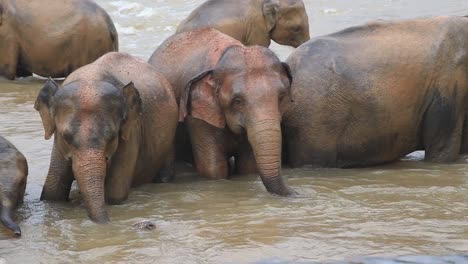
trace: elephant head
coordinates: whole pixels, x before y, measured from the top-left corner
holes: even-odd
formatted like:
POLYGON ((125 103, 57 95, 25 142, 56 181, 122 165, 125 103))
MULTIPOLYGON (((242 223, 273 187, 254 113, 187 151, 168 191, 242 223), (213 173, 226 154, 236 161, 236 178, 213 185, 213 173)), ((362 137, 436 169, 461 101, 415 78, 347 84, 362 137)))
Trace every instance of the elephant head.
POLYGON ((305 9, 304 3, 300 0, 264 0, 263 5, 263 13, 267 29, 270 33, 270 38, 276 42, 283 45, 289 45, 293 47, 297 47, 310 39, 309 30, 308 16, 305 9))
POLYGON ((108 219, 105 203, 104 186, 107 169, 111 163, 112 157, 117 152, 118 146, 129 139, 142 111, 141 99, 138 91, 131 82, 124 86, 120 83, 116 85, 106 81, 77 81, 66 84, 60 90, 53 80, 49 79, 39 93, 34 108, 39 111, 45 131, 45 138, 49 139, 54 133, 55 137, 54 142, 60 153, 71 163, 72 170, 81 192, 90 218, 94 221, 100 223, 106 223, 108 219))
POLYGON ((279 61, 277 57, 269 49, 259 46, 246 47, 232 46, 225 51, 215 68, 201 73, 189 81, 184 93, 181 97, 179 122, 183 120, 187 114, 204 121, 216 127, 221 128, 228 127, 234 134, 246 134, 254 153, 261 179, 269 192, 280 195, 288 195, 292 193, 284 183, 281 176, 281 128, 280 124, 282 113, 290 101, 291 76, 289 72, 289 67, 279 61))

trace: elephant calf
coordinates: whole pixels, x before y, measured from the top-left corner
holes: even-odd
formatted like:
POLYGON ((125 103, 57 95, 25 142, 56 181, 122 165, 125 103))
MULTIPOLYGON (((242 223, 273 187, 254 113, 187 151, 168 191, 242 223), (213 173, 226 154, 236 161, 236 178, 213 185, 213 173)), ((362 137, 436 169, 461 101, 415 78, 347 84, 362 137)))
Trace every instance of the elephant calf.
POLYGON ((10 79, 29 76, 33 73, 47 77, 65 77, 76 69, 82 66, 92 62, 107 52, 118 50, 118 34, 111 19, 107 13, 94 2, 86 0, 1 0, 0 5, 0 76, 10 79))
POLYGON ((177 33, 185 32, 205 28, 214 28, 240 41, 245 45, 260 45, 266 47, 270 45, 271 39, 280 44, 297 47, 310 39, 308 17, 302 0, 208 0, 192 12, 178 27, 177 33))
POLYGON ((23 202, 23 199, 27 182, 28 168, 27 162, 24 156, 16 149, 14 145, 4 138, 0 136, 0 210, 0 219, 4 226, 11 230, 16 238, 17 237, 21 236, 21 229, 12 219, 11 214, 13 209, 23 202))
POLYGON ((151 182, 158 179, 158 173, 173 173, 173 144, 178 115, 177 103, 171 87, 165 78, 158 74, 152 66, 145 62, 126 54, 113 52, 105 55, 93 63, 78 69, 65 80, 61 89, 52 79, 48 80, 38 95, 35 105, 43 121, 46 140, 55 135, 49 171, 42 192, 41 199, 54 200, 64 200, 68 198, 72 182, 76 178, 90 218, 95 222, 104 223, 109 220, 105 207, 105 201, 111 204, 119 204, 127 198, 131 186, 151 182))
POLYGON ((150 59, 150 63, 168 79, 180 101, 180 121, 185 121, 193 148, 193 155, 197 171, 200 175, 214 179, 226 179, 229 173, 229 158, 235 156, 237 173, 254 173, 258 171, 265 186, 269 192, 280 195, 289 195, 293 193, 282 180, 281 173, 281 129, 280 124, 281 116, 290 99, 289 94, 291 82, 288 66, 280 62, 273 52, 267 48, 259 46, 246 47, 236 40, 214 29, 204 29, 175 35, 163 42, 150 59))
POLYGON ((420 19, 392 22, 379 22, 351 28, 329 35, 313 39, 296 50, 287 61, 291 68, 294 81, 292 89, 294 101, 283 117, 289 164, 294 167, 309 165, 325 167, 351 167, 375 165, 394 161, 416 150, 425 150, 427 161, 446 162, 455 160, 460 153, 467 153, 468 147, 468 17, 439 17, 430 19, 420 19))

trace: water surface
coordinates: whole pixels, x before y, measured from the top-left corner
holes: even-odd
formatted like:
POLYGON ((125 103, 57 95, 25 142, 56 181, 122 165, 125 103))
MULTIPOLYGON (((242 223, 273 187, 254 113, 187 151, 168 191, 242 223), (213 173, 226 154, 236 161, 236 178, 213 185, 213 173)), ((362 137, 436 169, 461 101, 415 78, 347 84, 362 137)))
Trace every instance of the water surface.
MULTIPOLYGON (((192 173, 184 171, 175 183, 146 185, 133 190, 128 200, 122 205, 108 207, 112 222, 106 226, 96 225, 89 220, 77 192, 73 193, 71 202, 58 204, 40 202, 39 197, 48 167, 52 142, 45 140, 39 115, 32 107, 43 80, 25 79, 13 82, 0 81, 0 134, 12 141, 27 157, 30 170, 25 203, 19 210, 18 219, 23 231, 23 238, 18 240, 10 239, 9 234, 0 229, 0 255, 10 263, 249 263, 262 259, 277 257, 293 261, 315 261, 338 260, 354 256, 392 256, 412 254, 427 254, 434 255, 468 253, 468 162, 463 158, 455 164, 442 165, 422 162, 423 153, 416 153, 405 160, 395 164, 364 169, 305 169, 283 170, 288 183, 302 195, 297 198, 281 198, 270 196, 256 176, 241 176, 231 180, 207 181, 198 178, 192 173), (142 220, 152 220, 158 227, 152 231, 137 231, 131 225, 142 220)), ((468 0, 340 0, 306 0, 311 26, 311 34, 316 36, 375 19, 393 19, 439 15, 468 15, 468 0)), ((121 50, 146 59, 162 41, 173 33, 179 21, 203 1, 197 0, 165 0, 111 1, 99 0, 100 4, 110 13, 115 22, 120 35, 121 50)), ((293 49, 275 44, 271 47, 284 60, 293 49)))

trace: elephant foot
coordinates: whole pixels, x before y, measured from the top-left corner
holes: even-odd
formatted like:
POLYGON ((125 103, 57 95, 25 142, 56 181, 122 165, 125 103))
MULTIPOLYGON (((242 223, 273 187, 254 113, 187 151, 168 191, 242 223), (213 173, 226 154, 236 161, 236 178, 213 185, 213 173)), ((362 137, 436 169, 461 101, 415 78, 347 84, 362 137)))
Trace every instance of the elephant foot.
POLYGON ((119 205, 123 203, 127 198, 129 196, 124 196, 126 197, 107 197, 105 198, 106 204, 113 205, 119 205))
POLYGON ((157 175, 153 180, 154 183, 166 183, 173 182, 175 179, 175 172, 174 167, 170 168, 163 168, 157 175))

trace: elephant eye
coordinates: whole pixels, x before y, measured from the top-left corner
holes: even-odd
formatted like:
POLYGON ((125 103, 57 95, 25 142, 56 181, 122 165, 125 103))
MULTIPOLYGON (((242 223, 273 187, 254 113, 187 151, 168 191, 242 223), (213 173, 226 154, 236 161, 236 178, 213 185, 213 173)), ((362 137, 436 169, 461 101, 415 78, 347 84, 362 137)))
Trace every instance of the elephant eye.
POLYGON ((279 95, 279 100, 280 102, 283 101, 283 100, 286 96, 286 92, 281 92, 279 95))
POLYGON ((65 133, 67 132, 63 133, 63 138, 66 144, 67 143, 68 145, 72 145, 73 139, 72 135, 69 133, 65 133))
POLYGON ((112 141, 116 139, 117 135, 117 134, 118 133, 114 132, 110 134, 109 137, 109 141, 112 141))
POLYGON ((232 105, 234 106, 241 105, 242 103, 242 99, 238 97, 234 98, 232 101, 232 105))
POLYGON ((302 31, 302 27, 300 26, 295 26, 291 28, 291 31, 295 33, 298 33, 302 31))

